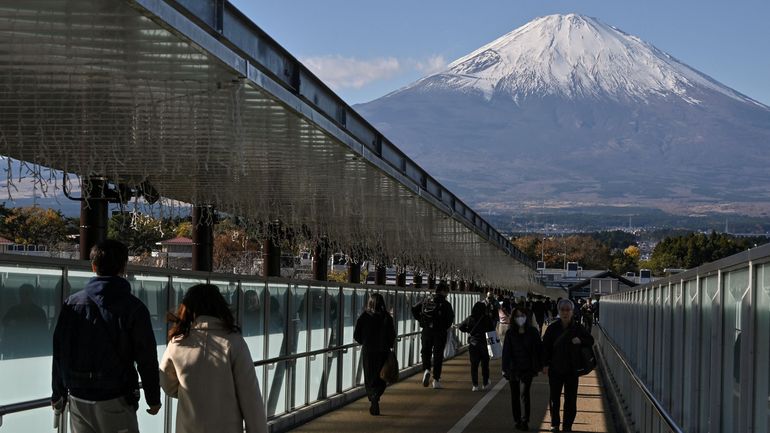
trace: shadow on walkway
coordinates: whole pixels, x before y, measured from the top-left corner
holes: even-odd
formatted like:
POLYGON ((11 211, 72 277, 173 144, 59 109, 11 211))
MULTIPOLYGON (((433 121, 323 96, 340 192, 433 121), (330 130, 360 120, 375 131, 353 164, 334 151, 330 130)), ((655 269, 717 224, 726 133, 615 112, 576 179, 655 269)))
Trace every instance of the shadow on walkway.
MULTIPOLYGON (((486 391, 471 392, 469 359, 466 351, 451 360, 445 362, 441 380, 444 388, 439 390, 423 387, 420 382, 421 374, 414 375, 388 388, 381 400, 381 416, 371 416, 368 411, 369 403, 365 397, 292 430, 292 432, 342 433, 379 432, 397 433, 402 432, 438 433, 485 432, 514 432, 509 384, 500 375, 500 360, 491 361, 491 385, 486 391)), ((578 415, 573 427, 575 432, 598 432, 615 433, 607 401, 603 394, 603 387, 595 372, 581 378, 578 401, 578 415)), ((530 431, 549 432, 550 418, 548 414, 548 389, 547 378, 541 374, 533 380, 530 431)))

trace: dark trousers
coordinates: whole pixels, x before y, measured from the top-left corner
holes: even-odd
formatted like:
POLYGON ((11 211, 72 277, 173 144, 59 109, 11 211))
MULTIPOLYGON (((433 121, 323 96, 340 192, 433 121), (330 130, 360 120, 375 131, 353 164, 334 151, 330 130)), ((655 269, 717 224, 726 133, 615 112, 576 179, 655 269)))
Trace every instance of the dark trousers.
POLYGON ((550 407, 551 425, 558 427, 560 423, 560 399, 563 388, 564 392, 564 413, 563 428, 571 428, 576 416, 577 408, 576 409, 578 385, 578 376, 573 374, 571 375, 563 375, 549 370, 550 400, 550 407))
POLYGON ((376 352, 362 351, 362 364, 364 376, 364 382, 367 396, 370 401, 378 401, 385 390, 387 384, 380 377, 380 372, 387 359, 388 352, 376 352))
POLYGON ((525 376, 520 378, 511 377, 509 382, 511 390, 511 403, 513 418, 515 423, 523 422, 528 423, 530 419, 530 390, 532 382, 532 376, 525 376), (523 415, 521 409, 523 405, 523 415))
POLYGON ((433 366, 432 375, 436 380, 440 380, 443 360, 444 350, 446 344, 447 334, 447 330, 435 330, 428 328, 423 328, 421 335, 422 348, 421 351, 423 370, 430 370, 433 366))
POLYGON ((481 364, 483 384, 485 385, 489 384, 489 378, 490 374, 489 369, 489 354, 486 346, 476 345, 469 345, 469 354, 471 365, 471 377, 473 386, 478 386, 478 369, 480 363, 481 364))

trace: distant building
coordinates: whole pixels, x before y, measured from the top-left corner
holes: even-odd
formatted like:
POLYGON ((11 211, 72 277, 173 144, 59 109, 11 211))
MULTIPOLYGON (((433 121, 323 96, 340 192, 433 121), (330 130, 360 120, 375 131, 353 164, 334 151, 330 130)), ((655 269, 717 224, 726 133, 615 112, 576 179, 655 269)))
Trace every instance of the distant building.
POLYGON ((5 238, 1 237, 0 238, 0 253, 6 253, 8 252, 8 248, 14 244, 13 242, 5 238))
POLYGON ((569 287, 570 297, 580 298, 595 297, 609 294, 629 289, 637 285, 637 282, 631 280, 624 276, 620 276, 611 271, 606 271, 593 275, 569 287))
POLYGON ((160 251, 152 251, 151 256, 157 259, 155 265, 159 267, 170 267, 188 269, 192 267, 192 261, 193 243, 192 239, 185 237, 177 237, 155 243, 160 247, 160 251))

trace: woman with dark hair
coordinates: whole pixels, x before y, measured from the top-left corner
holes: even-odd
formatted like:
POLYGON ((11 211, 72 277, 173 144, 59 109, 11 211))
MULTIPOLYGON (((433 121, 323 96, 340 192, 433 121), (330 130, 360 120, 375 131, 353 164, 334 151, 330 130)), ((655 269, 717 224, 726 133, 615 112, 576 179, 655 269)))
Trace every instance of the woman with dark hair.
POLYGON ((244 432, 244 422, 246 433, 267 433, 266 416, 251 355, 231 312, 228 305, 216 286, 209 284, 199 284, 189 288, 182 301, 176 314, 167 314, 173 325, 168 334, 168 345, 160 364, 161 386, 168 395, 177 399, 176 433, 218 432, 227 433, 244 432))
POLYGON ((487 347, 487 340, 486 333, 495 330, 495 324, 488 314, 488 305, 484 302, 480 301, 475 303, 469 316, 458 326, 460 331, 469 333, 469 354, 471 366, 472 391, 477 391, 488 388, 490 375, 489 368, 489 363, 490 359, 487 347), (481 388, 479 388, 478 373, 478 366, 481 365, 483 383, 481 388))
POLYGON ((362 360, 365 386, 370 404, 370 415, 380 415, 379 401, 386 387, 385 381, 380 378, 380 372, 387 359, 390 350, 394 347, 396 338, 394 320, 387 310, 383 296, 378 293, 372 293, 369 297, 365 311, 358 317, 354 331, 354 339, 362 345, 362 360))
POLYGON ((541 356, 542 344, 538 330, 531 322, 531 316, 525 308, 519 306, 514 309, 511 315, 511 324, 506 334, 503 346, 502 367, 504 377, 509 381, 511 392, 511 401, 512 413, 516 428, 527 432, 530 415, 530 390, 533 378, 541 368, 541 356))

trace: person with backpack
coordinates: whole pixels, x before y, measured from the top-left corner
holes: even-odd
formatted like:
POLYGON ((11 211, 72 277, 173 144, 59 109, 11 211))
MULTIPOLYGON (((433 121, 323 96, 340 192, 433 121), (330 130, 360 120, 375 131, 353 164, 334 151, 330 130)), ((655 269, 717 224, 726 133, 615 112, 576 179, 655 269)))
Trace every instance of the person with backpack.
POLYGON ((517 306, 511 314, 512 322, 504 341, 502 360, 502 369, 504 378, 509 381, 511 392, 511 401, 512 413, 516 430, 529 431, 530 407, 530 391, 533 378, 538 374, 542 365, 542 345, 538 329, 530 323, 531 317, 525 309, 517 306))
POLYGON ((422 362, 424 371, 422 381, 424 387, 429 386, 431 377, 431 367, 433 367, 433 389, 442 389, 440 381, 445 346, 447 341, 447 332, 454 322, 454 312, 452 306, 446 299, 449 290, 446 282, 440 282, 437 286, 435 294, 418 303, 412 307, 412 314, 422 328, 421 335, 422 351, 421 349, 422 362))
POLYGON ((252 359, 247 345, 228 305, 217 286, 210 284, 196 284, 187 290, 176 313, 167 316, 172 325, 168 333, 168 345, 160 363, 161 386, 168 395, 178 400, 175 427, 176 433, 268 433, 266 413, 252 359))
POLYGON ((123 278, 128 260, 128 248, 116 240, 106 240, 95 245, 90 252, 91 266, 97 276, 90 279, 84 289, 70 296, 64 303, 54 331, 52 374, 52 406, 59 414, 69 405, 71 432, 76 433, 125 432, 139 432, 136 413, 138 409, 139 395, 138 374, 141 378, 149 415, 157 414, 161 406, 156 344, 148 308, 132 294, 129 282, 123 278))
POLYGON ((459 326, 459 330, 470 334, 469 339, 469 354, 471 365, 471 369, 472 391, 477 391, 485 389, 489 386, 489 377, 490 379, 489 364, 490 358, 487 347, 487 332, 495 330, 495 325, 487 314, 486 306, 484 302, 478 301, 472 308, 471 315, 462 322, 459 326), (479 387, 478 374, 478 368, 481 364, 483 382, 481 388, 479 387))
POLYGON ((379 401, 385 390, 386 382, 379 376, 391 350, 395 345, 396 336, 394 320, 387 310, 384 298, 380 293, 372 293, 369 297, 365 310, 357 319, 353 334, 354 340, 362 345, 362 362, 365 387, 370 404, 370 414, 375 416, 380 415, 379 401))
POLYGON ((557 305, 560 318, 549 325, 543 337, 543 372, 549 377, 551 432, 559 432, 560 423, 564 432, 571 432, 577 411, 577 396, 581 364, 581 348, 592 348, 594 338, 574 318, 575 305, 568 299, 560 299, 557 305), (560 401, 563 388, 564 392, 564 419, 562 424, 560 418, 560 401))

